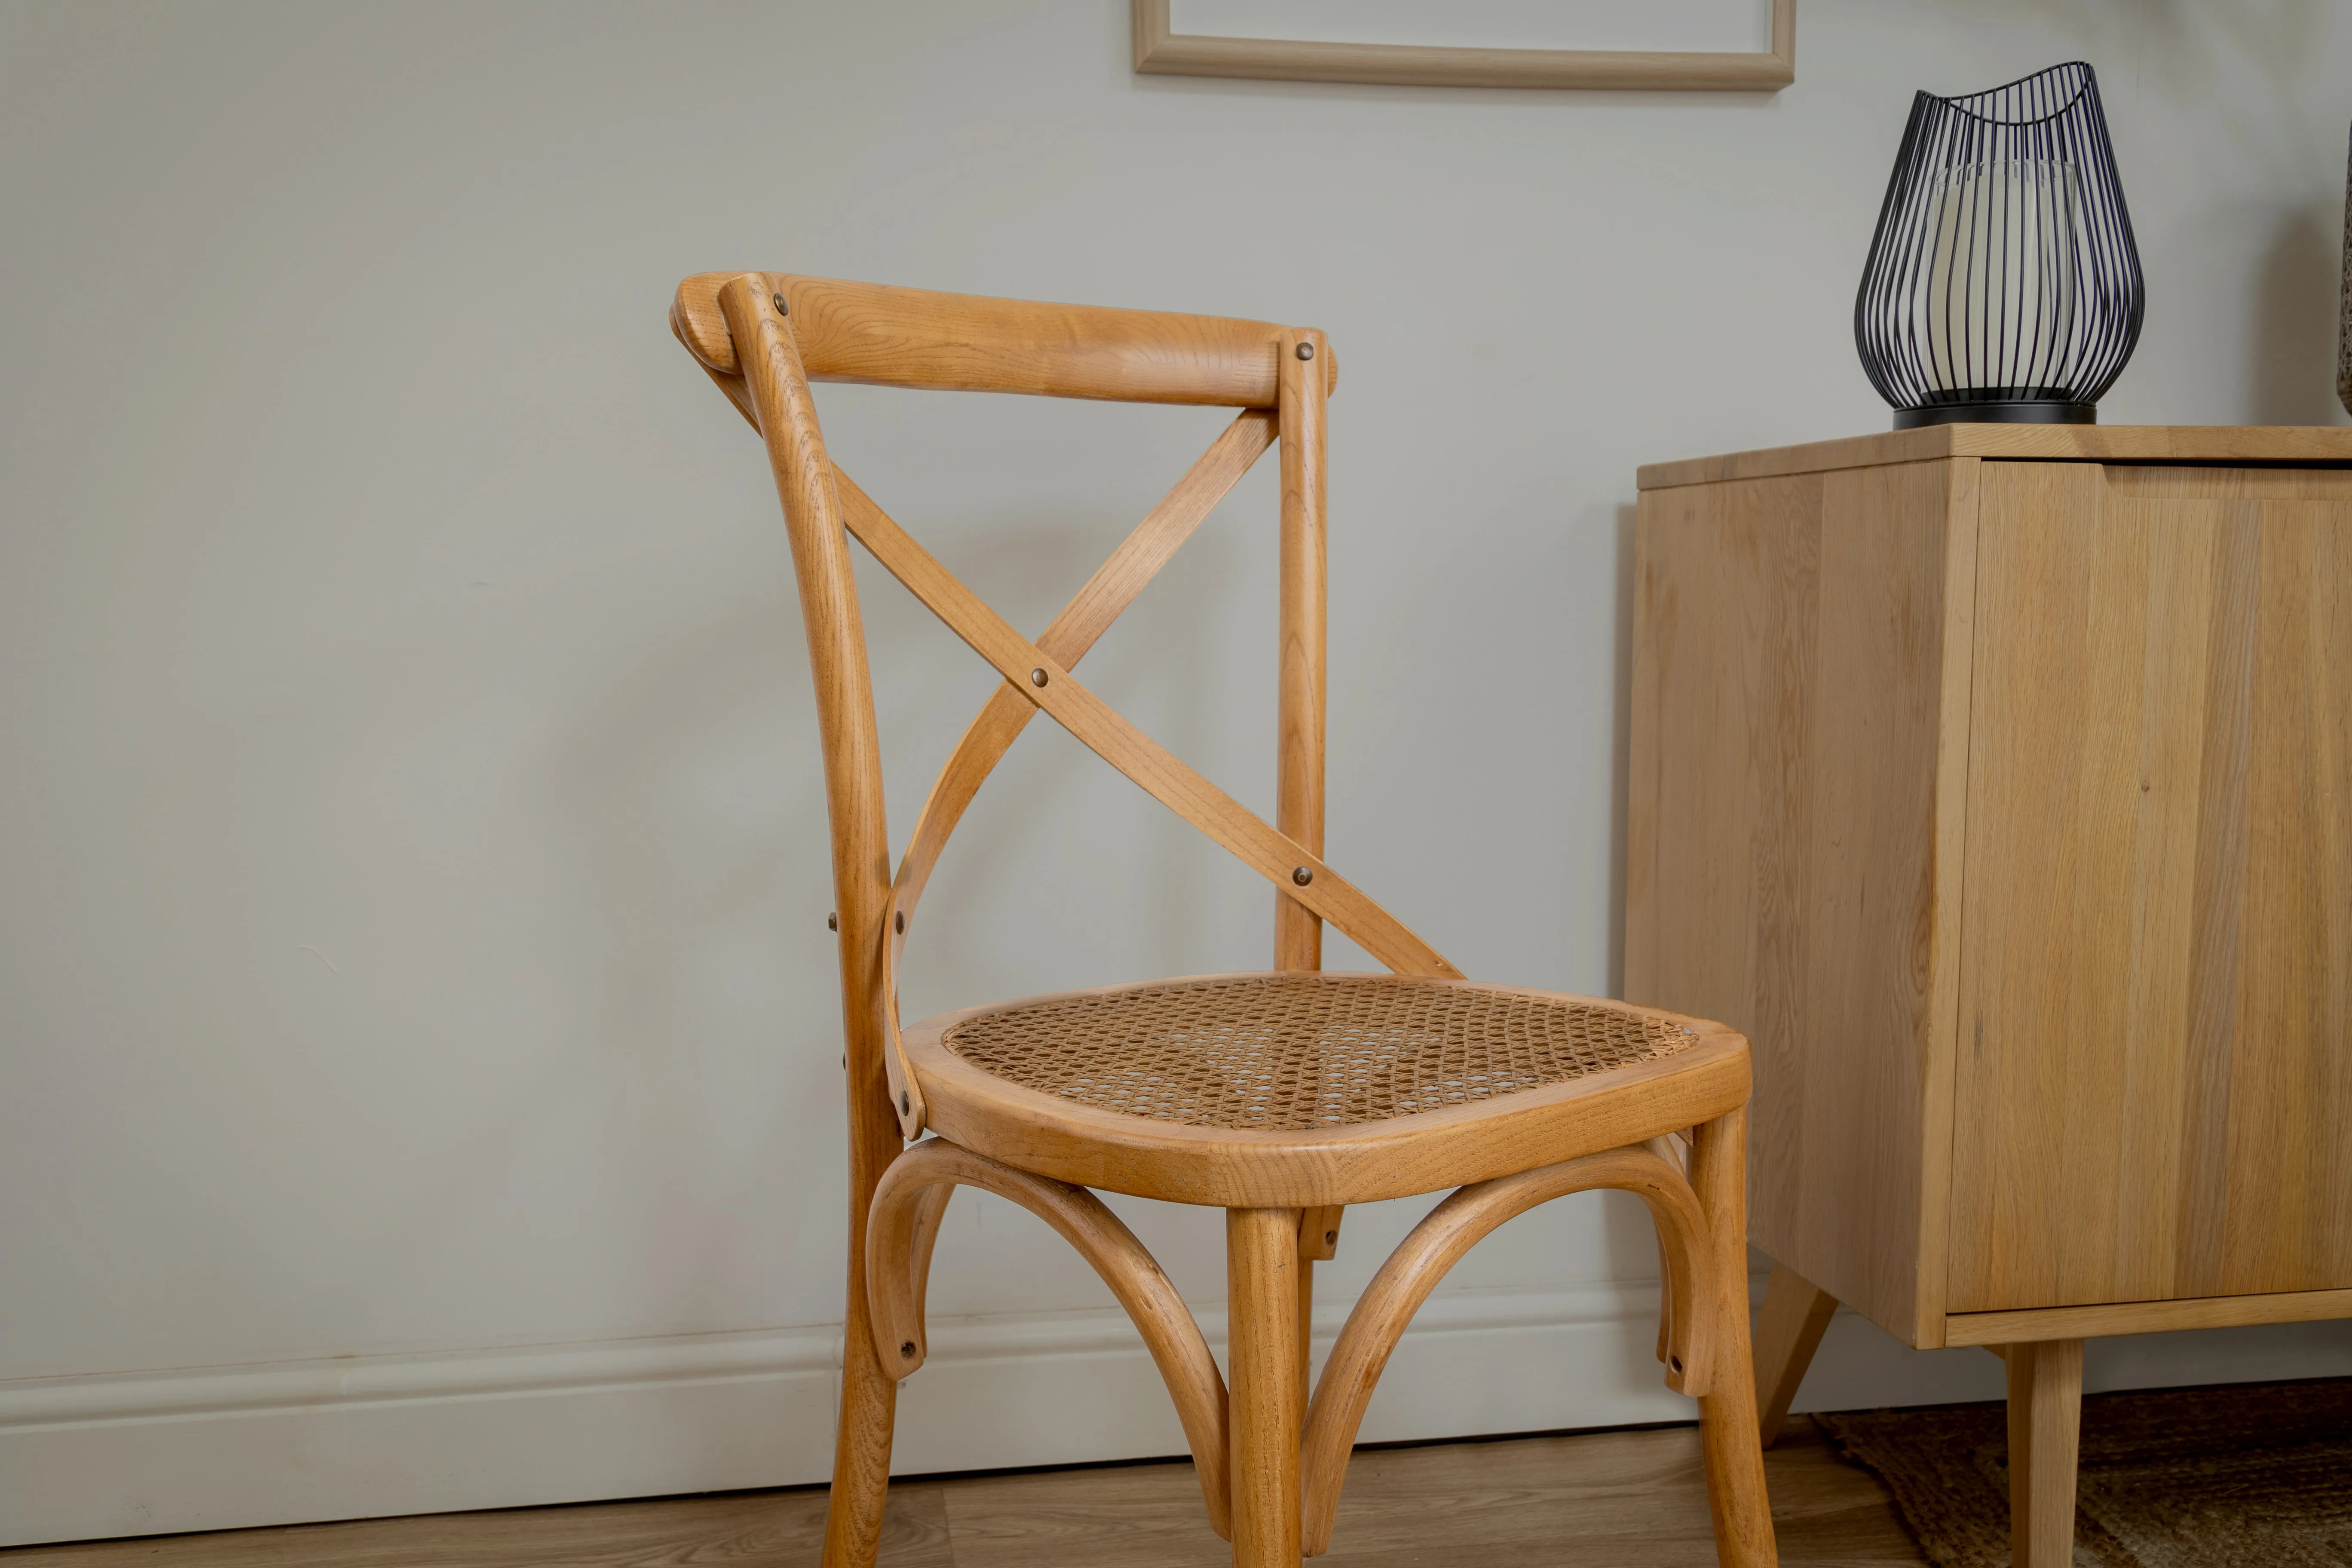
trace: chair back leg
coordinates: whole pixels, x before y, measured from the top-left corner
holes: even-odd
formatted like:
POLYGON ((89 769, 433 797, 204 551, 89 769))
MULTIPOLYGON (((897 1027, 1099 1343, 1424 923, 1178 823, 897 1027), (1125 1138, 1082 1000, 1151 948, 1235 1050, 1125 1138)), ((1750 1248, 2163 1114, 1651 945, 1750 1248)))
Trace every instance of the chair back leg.
MULTIPOLYGON (((862 1331, 863 1309, 854 1312, 845 1341, 842 1397, 822 1568, 874 1568, 878 1550, 889 1478, 897 1384, 877 1364, 869 1334, 862 1331)), ((853 1294, 862 1295, 862 1286, 853 1285, 853 1294)))
POLYGON ((1714 1249, 1713 1279, 1719 1325, 1709 1391, 1699 1398, 1703 1450, 1718 1562, 1725 1568, 1777 1568, 1778 1557, 1766 1489, 1751 1359, 1745 1225, 1745 1107, 1700 1125, 1694 1138, 1690 1173, 1714 1249))
POLYGON ((1301 1388, 1306 1350, 1300 1329, 1300 1211, 1296 1209, 1233 1209, 1227 1211, 1232 1544, 1235 1568, 1297 1568, 1302 1562, 1299 1455, 1305 1407, 1301 1388))

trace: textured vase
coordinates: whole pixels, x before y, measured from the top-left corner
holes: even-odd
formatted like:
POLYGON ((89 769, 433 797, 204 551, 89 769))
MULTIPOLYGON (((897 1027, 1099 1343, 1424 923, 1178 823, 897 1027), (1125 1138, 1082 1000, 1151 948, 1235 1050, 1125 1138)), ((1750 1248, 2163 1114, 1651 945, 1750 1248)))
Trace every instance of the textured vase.
POLYGON ((2339 300, 2339 336, 2336 387, 2340 400, 2348 413, 2352 413, 2352 154, 2348 154, 2343 275, 2339 300))

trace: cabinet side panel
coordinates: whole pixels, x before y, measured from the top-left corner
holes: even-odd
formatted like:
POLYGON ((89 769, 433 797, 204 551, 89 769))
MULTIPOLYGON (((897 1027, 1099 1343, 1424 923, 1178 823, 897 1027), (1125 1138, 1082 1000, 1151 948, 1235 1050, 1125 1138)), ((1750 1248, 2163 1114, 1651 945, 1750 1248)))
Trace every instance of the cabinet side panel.
MULTIPOLYGON (((1721 1020, 1749 1034, 1760 1066, 1764 1048, 1750 1024, 1754 948, 1754 805, 1746 781, 1748 726, 1741 655, 1742 583, 1757 574, 1759 552, 1752 543, 1730 546, 1719 487, 1684 487, 1641 495, 1637 524, 1633 665, 1631 693, 1624 989, 1629 999, 1678 996, 1684 1012, 1721 1020)), ((1796 504, 1795 491, 1817 486, 1783 485, 1782 505, 1796 504)), ((1751 1209, 1764 1205, 1764 1195, 1750 1184, 1751 1209)))
POLYGON ((1634 749, 1643 759, 1637 803, 1641 931, 1628 930, 1628 996, 1720 1019, 1748 1033, 1755 1048, 1757 1089, 1751 1137, 1750 1236, 1764 1250, 1907 1340, 1916 1339, 1922 1185, 1923 1078, 1934 966, 1935 810, 1949 464, 1931 463, 1654 491, 1645 495, 1639 564, 1634 749))

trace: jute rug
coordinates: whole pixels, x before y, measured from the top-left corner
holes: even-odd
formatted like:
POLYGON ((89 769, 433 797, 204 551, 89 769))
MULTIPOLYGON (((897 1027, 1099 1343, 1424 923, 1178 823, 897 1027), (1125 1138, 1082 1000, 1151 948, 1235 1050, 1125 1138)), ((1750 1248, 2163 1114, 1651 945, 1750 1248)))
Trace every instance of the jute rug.
MULTIPOLYGON (((2084 1399, 2074 1563, 2087 1568, 2352 1568, 2352 1378, 2114 1394, 2084 1399)), ((1925 1556, 1938 1568, 2007 1568, 2011 1562, 2005 1406, 1994 1403, 1818 1415, 1812 1418, 1842 1453, 1881 1476, 1925 1556)))

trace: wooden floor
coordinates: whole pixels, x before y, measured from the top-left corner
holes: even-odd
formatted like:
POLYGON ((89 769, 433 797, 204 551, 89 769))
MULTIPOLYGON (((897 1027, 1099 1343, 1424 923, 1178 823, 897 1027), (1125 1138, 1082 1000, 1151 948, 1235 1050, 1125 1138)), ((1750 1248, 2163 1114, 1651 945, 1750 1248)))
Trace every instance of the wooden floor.
MULTIPOLYGON (((1351 1463, 1332 1550, 1317 1563, 1334 1568, 1699 1568, 1715 1563, 1695 1427, 1679 1427, 1362 1451, 1351 1463)), ((825 1503, 824 1488, 394 1519, 0 1551, 0 1568, 806 1568, 817 1562, 825 1503)), ((1190 1464, 1153 1464, 908 1482, 893 1489, 883 1568, 1221 1568, 1230 1549, 1208 1530, 1190 1464)), ((1874 1476, 1843 1463, 1801 1418, 1767 1458, 1781 1562, 1789 1568, 1869 1568, 1922 1563, 1874 1476)))

